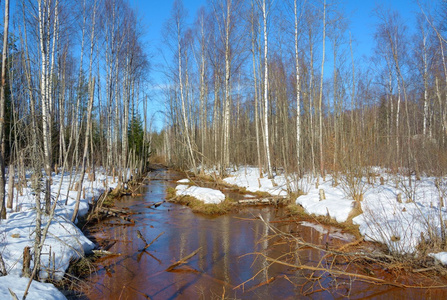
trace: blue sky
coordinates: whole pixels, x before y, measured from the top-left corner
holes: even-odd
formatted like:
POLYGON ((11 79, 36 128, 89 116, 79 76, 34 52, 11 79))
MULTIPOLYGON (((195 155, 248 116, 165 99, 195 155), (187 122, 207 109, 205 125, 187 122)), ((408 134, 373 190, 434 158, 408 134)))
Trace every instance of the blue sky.
MULTIPOLYGON (((146 41, 149 48, 148 51, 152 56, 151 61, 153 68, 151 72, 151 77, 154 84, 161 84, 162 76, 156 67, 157 64, 162 62, 158 49, 162 46, 162 37, 161 32, 165 23, 169 18, 174 0, 129 0, 132 6, 137 9, 138 15, 141 19, 146 38, 146 41)), ((158 99, 157 95, 153 95, 149 105, 150 115, 154 115, 154 127, 159 130, 163 125, 163 115, 159 112, 164 109, 163 99, 158 99)), ((206 5, 206 0, 183 0, 183 6, 187 9, 190 22, 192 22, 199 8, 206 5)))
MULTIPOLYGON (((371 55, 374 47, 374 43, 373 38, 377 21, 373 13, 374 8, 378 5, 398 11, 409 28, 413 27, 415 18, 415 14, 419 9, 415 0, 341 0, 341 6, 350 23, 349 29, 355 42, 354 45, 354 54, 357 61, 361 61, 371 55)), ((172 5, 175 0, 130 0, 132 6, 136 7, 146 33, 146 38, 150 53, 153 54, 152 61, 153 66, 160 62, 160 57, 157 50, 161 45, 161 30, 163 25, 170 16, 172 5)), ((183 5, 187 9, 190 22, 193 20, 199 7, 206 6, 207 0, 183 0, 183 5)), ((152 112, 162 110, 164 105, 154 98, 150 108, 152 112)), ((152 71, 152 80, 159 83, 161 76, 155 67, 152 71)), ((161 127, 162 114, 157 114, 155 118, 157 127, 161 127)), ((313 1, 318 4, 318 0, 313 1)))

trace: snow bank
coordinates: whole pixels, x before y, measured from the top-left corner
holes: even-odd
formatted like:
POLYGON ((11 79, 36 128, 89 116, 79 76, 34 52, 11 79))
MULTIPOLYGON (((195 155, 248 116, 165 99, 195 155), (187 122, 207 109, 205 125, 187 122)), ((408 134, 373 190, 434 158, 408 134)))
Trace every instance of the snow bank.
MULTIPOLYGON (((57 204, 54 217, 50 224, 47 236, 42 249, 40 278, 46 278, 50 277, 60 281, 69 265, 70 260, 78 258, 92 250, 94 246, 70 220, 73 213, 77 195, 77 191, 69 191, 69 174, 60 175, 53 175, 52 189, 52 200, 56 198, 59 185, 62 179, 61 192, 57 204), (50 252, 52 257, 50 261, 50 252)), ((18 294, 23 291, 27 284, 22 284, 20 277, 22 275, 23 253, 25 247, 30 247, 33 256, 35 232, 36 213, 35 206, 35 199, 31 187, 25 187, 21 196, 14 190, 15 198, 12 209, 7 209, 7 219, 0 222, 0 248, 5 264, 8 276, 0 278, 0 300, 4 289, 9 296, 8 287, 18 294)), ((104 191, 106 183, 113 180, 101 174, 97 174, 96 181, 92 182, 84 179, 85 197, 81 197, 78 216, 84 216, 88 211, 90 200, 104 191)), ((30 293, 30 299, 61 299, 53 285, 36 282, 33 283, 35 294, 40 296, 33 298, 30 293), (38 293, 47 289, 52 296, 38 293)), ((43 216, 42 223, 43 229, 49 221, 47 216, 43 216)), ((117 184, 107 184, 108 187, 114 188, 117 184)), ((32 269, 34 261, 30 262, 32 269)), ((27 282, 27 278, 22 279, 27 282)))
POLYGON ((275 176, 274 180, 268 178, 266 174, 263 175, 263 178, 260 178, 260 173, 258 168, 248 167, 242 167, 235 171, 230 172, 230 177, 225 178, 224 181, 230 185, 234 185, 245 188, 247 191, 255 193, 258 192, 265 192, 271 195, 278 196, 282 196, 286 197, 288 195, 287 191, 285 178, 282 176, 275 176))
MULTIPOLYGON (((332 187, 332 180, 326 180, 316 188, 314 183, 310 188, 307 194, 301 196, 296 199, 296 203, 302 206, 308 214, 313 214, 319 216, 328 216, 335 219, 338 222, 345 222, 353 208, 354 200, 345 198, 343 191, 338 187, 332 187), (323 189, 326 199, 321 201, 320 201, 319 189, 323 189)), ((320 177, 320 182, 323 182, 320 177)))
MULTIPOLYGON (((431 177, 424 177, 417 181, 415 177, 411 178, 411 186, 406 176, 388 174, 385 170, 373 167, 372 171, 383 178, 383 186, 376 176, 376 182, 369 182, 366 178, 362 178, 359 182, 364 193, 361 205, 363 213, 353 219, 353 223, 359 225, 360 232, 366 240, 375 241, 385 244, 392 252, 401 254, 415 253, 422 239, 429 239, 428 231, 440 236, 441 225, 440 220, 440 213, 443 220, 447 220, 447 212, 446 207, 440 207, 439 198, 442 193, 447 194, 447 180, 439 183, 439 179, 431 177), (398 196, 402 199, 401 204, 398 200, 398 196)), ((325 180, 321 178, 304 178, 297 180, 295 175, 290 176, 288 185, 285 176, 275 176, 274 181, 270 180, 265 176, 259 179, 259 169, 250 167, 243 167, 237 171, 231 172, 231 176, 223 180, 227 183, 243 187, 252 192, 262 191, 275 195, 286 195, 288 190, 298 187, 307 193, 296 199, 296 203, 302 206, 308 214, 333 217, 338 223, 346 221, 353 208, 354 200, 347 195, 349 188, 342 183, 347 181, 339 178, 339 184, 334 187, 332 177, 327 175, 325 180), (326 200, 320 201, 319 189, 324 190, 326 200), (320 184, 316 186, 317 179, 320 184)), ((432 254, 440 260, 445 256, 432 254)), ((447 253, 445 259, 447 265, 447 253)), ((444 194, 442 198, 447 198, 444 194)))
MULTIPOLYGON (((363 200, 361 206, 363 213, 353 219, 353 223, 359 225, 360 232, 366 240, 375 241, 387 245, 390 251, 400 254, 415 253, 422 239, 429 239, 429 232, 436 235, 441 236, 440 214, 443 220, 447 220, 447 213, 446 206, 442 207, 439 202, 440 197, 447 199, 447 180, 430 177, 424 177, 418 180, 413 176, 410 183, 407 176, 390 174, 385 170, 376 167, 370 169, 371 173, 376 173, 375 182, 373 178, 363 178, 357 182, 359 189, 363 191, 363 200), (383 177, 383 186, 379 180, 379 177, 383 177), (400 203, 397 198, 401 198, 400 203)), ((287 196, 287 191, 300 189, 306 193, 296 199, 296 203, 302 206, 308 214, 333 217, 337 222, 343 222, 347 220, 355 201, 348 196, 349 188, 345 179, 340 174, 337 186, 333 186, 333 180, 331 176, 326 176, 326 181, 321 178, 306 177, 299 179, 294 173, 288 178, 282 175, 276 176, 271 181, 264 173, 261 179, 259 169, 254 167, 242 167, 235 171, 227 171, 230 176, 224 179, 226 183, 245 188, 251 192, 264 192, 277 196, 287 196), (324 190, 326 200, 320 201, 319 189, 324 190)), ((447 265, 447 252, 431 255, 447 265)), ((181 191, 188 190, 187 186, 178 187, 181 191)), ((187 192, 192 193, 193 189, 187 192)))
MULTIPOLYGON (((396 187, 393 181, 384 185, 370 186, 365 194, 362 204, 362 209, 364 213, 353 219, 354 224, 358 224, 360 232, 367 240, 376 241, 387 245, 392 252, 403 254, 415 253, 418 245, 421 241, 421 237, 428 239, 428 234, 429 230, 440 231, 439 213, 443 214, 443 218, 447 217, 445 208, 439 208, 439 195, 435 185, 435 179, 426 177, 418 181, 414 181, 412 190, 404 185, 396 187), (397 201, 399 193, 402 199, 401 203, 397 201), (407 200, 411 197, 411 201, 407 200)), ((403 182, 404 179, 396 181, 403 182)))
MULTIPOLYGON (((41 258, 42 270, 40 275, 43 279, 52 276, 57 280, 62 279, 71 259, 79 258, 83 256, 85 252, 89 252, 94 248, 94 244, 84 236, 82 232, 70 221, 63 216, 57 215, 51 222, 48 233, 43 246, 41 258), (50 255, 54 257, 54 263, 49 261, 50 255)), ((35 230, 36 211, 23 212, 10 214, 9 218, 0 227, 4 235, 2 243, 2 254, 8 273, 13 275, 22 276, 23 257, 22 256, 24 248, 28 246, 33 252, 33 246, 35 235, 35 230)), ((42 220, 42 224, 46 224, 48 218, 42 220)), ((33 268, 33 260, 30 268, 33 268)))
POLYGON ((206 204, 218 204, 225 200, 225 195, 221 191, 213 189, 194 186, 182 185, 178 185, 176 188, 176 196, 190 196, 202 201, 206 204))
MULTIPOLYGON (((19 299, 22 299, 29 280, 28 278, 24 278, 14 275, 9 275, 0 277, 0 299, 12 299, 9 289, 14 292, 19 299)), ((33 281, 31 285, 27 295, 27 299, 37 299, 54 300, 67 299, 53 284, 49 283, 42 283, 37 281, 33 281)))

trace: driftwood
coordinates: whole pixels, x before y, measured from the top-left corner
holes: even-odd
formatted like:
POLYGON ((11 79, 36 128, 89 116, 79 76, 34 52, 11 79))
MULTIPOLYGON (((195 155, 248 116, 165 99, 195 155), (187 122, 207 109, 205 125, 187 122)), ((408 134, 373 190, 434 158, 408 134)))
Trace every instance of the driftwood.
POLYGON ((155 238, 149 243, 148 244, 146 240, 143 236, 139 230, 137 230, 137 237, 141 239, 145 244, 145 247, 141 250, 139 251, 144 251, 148 248, 161 236, 166 232, 162 232, 155 238))
POLYGON ((161 236, 166 232, 161 232, 159 235, 148 244, 147 243, 143 250, 145 250, 149 247, 161 236))
POLYGON ((126 216, 121 215, 119 212, 116 212, 111 209, 107 208, 100 208, 99 211, 104 214, 108 216, 117 217, 129 222, 134 223, 135 223, 135 221, 126 216))
POLYGON ((108 211, 119 214, 128 214, 128 211, 116 209, 117 208, 107 208, 108 211))
POLYGON ((285 201, 285 199, 284 197, 276 196, 270 196, 272 197, 256 198, 252 198, 248 199, 238 200, 238 203, 244 205, 268 205, 272 204, 277 205, 283 201, 285 201))
POLYGON ((137 237, 141 239, 145 244, 146 246, 147 244, 147 242, 139 230, 137 230, 137 237))
POLYGON ((412 272, 417 273, 424 272, 433 271, 437 269, 437 267, 427 267, 429 268, 413 269, 412 272))
POLYGON ((105 256, 106 255, 118 255, 118 256, 122 254, 118 253, 115 253, 105 250, 92 250, 93 253, 99 255, 105 256))
POLYGON ((160 207, 159 206, 165 202, 167 201, 165 200, 158 202, 152 204, 146 207, 151 208, 153 207, 154 208, 160 207))
POLYGON ((201 247, 199 247, 199 248, 190 254, 181 259, 170 266, 164 271, 170 272, 175 268, 183 264, 187 263, 187 261, 198 253, 201 249, 201 247))
MULTIPOLYGON (((267 285, 273 282, 276 278, 277 277, 272 277, 267 280, 256 285, 247 290, 244 291, 247 293, 254 291, 256 289, 265 285, 267 285)), ((283 276, 278 276, 281 277, 283 276)))
POLYGON ((141 258, 143 254, 143 253, 147 254, 155 260, 160 264, 162 264, 162 261, 149 252, 143 250, 142 252, 141 250, 139 254, 138 252, 137 258, 137 262, 140 262, 141 258))

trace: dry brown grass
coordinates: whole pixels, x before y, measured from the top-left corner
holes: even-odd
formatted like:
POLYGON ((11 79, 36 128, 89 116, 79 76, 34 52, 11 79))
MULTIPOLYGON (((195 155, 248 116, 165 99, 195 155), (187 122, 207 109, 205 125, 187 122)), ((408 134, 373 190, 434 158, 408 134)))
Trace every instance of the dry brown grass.
POLYGON ((206 204, 202 201, 190 196, 177 196, 172 199, 172 202, 184 205, 190 207, 193 212, 206 215, 213 216, 223 215, 233 211, 237 210, 237 204, 233 199, 227 198, 222 202, 218 204, 206 204))

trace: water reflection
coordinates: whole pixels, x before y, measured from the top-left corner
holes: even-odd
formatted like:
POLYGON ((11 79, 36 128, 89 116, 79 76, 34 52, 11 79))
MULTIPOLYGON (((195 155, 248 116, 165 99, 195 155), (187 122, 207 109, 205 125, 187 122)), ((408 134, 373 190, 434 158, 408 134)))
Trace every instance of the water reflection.
MULTIPOLYGON (((132 216, 136 221, 135 226, 116 226, 121 220, 109 220, 92 229, 99 240, 103 239, 118 241, 109 251, 122 254, 120 256, 106 257, 95 264, 97 271, 90 279, 93 286, 87 296, 91 299, 196 299, 230 298, 247 299, 295 299, 309 293, 308 297, 315 299, 337 299, 347 295, 353 298, 401 296, 406 292, 386 286, 380 287, 360 283, 336 288, 332 286, 333 278, 327 274, 322 278, 320 291, 316 291, 307 279, 312 273, 268 262, 264 257, 281 258, 296 265, 320 262, 323 253, 309 248, 300 250, 297 254, 293 245, 276 238, 268 239, 264 237, 269 234, 268 226, 256 217, 261 215, 264 220, 285 232, 292 232, 307 241, 318 244, 343 243, 333 229, 289 222, 285 222, 283 212, 270 207, 258 208, 248 208, 237 214, 211 218, 192 213, 188 207, 167 203, 155 209, 148 208, 148 204, 164 200, 165 190, 170 183, 165 180, 153 180, 147 185, 144 197, 124 199, 117 204, 139 213, 132 216), (177 268, 172 272, 164 271, 174 262, 191 253, 200 247, 201 251, 184 265, 177 268), (145 244, 135 236, 138 229, 149 243, 160 233, 165 232, 147 251, 141 251, 145 244)), ((412 291, 412 299, 425 293, 420 291, 412 291)), ((171 173, 164 173, 165 178, 171 173)))

